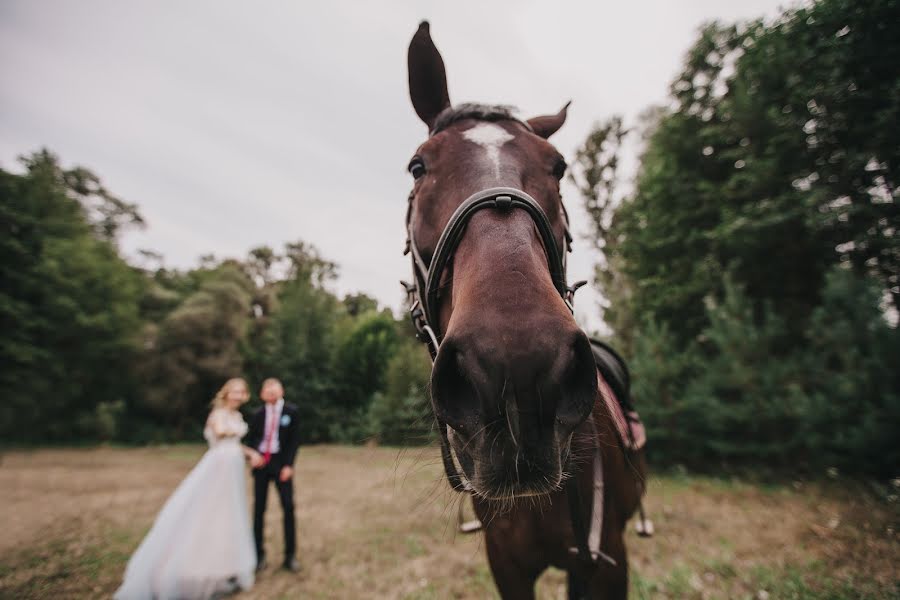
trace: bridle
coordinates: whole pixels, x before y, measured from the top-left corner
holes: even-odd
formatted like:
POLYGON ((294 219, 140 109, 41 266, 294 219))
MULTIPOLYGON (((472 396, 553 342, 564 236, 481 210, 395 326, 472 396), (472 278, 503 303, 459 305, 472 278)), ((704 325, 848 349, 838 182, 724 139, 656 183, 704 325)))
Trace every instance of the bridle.
MULTIPOLYGON (((571 249, 572 240, 565 206, 561 207, 564 225, 563 248, 558 247, 551 223, 536 200, 520 189, 505 187, 492 187, 473 193, 454 211, 440 236, 430 261, 424 259, 416 242, 413 227, 413 209, 414 191, 409 195, 406 219, 407 240, 404 254, 411 254, 414 283, 402 282, 408 296, 410 316, 418 339, 427 346, 433 365, 439 350, 443 335, 439 323, 439 296, 442 276, 463 237, 467 224, 475 213, 482 210, 496 210, 507 214, 516 208, 527 212, 538 232, 544 248, 550 274, 554 287, 570 311, 574 313, 573 302, 575 292, 588 282, 583 280, 568 286, 566 276, 566 258, 571 249)), ((615 565, 616 561, 600 550, 603 515, 602 463, 598 447, 595 451, 593 479, 595 483, 592 495, 591 524, 587 524, 582 514, 583 508, 580 489, 576 477, 570 478, 566 484, 570 515, 576 546, 569 550, 587 563, 596 564, 601 559, 615 565)), ((437 407, 432 405, 441 441, 441 457, 447 479, 452 489, 458 492, 475 492, 469 482, 460 473, 453 458, 448 435, 448 426, 439 415, 437 407)), ((461 532, 469 533, 482 527, 476 520, 474 529, 463 523, 460 503, 459 524, 461 532)), ((643 509, 641 504, 641 521, 645 521, 643 509)), ((594 432, 593 417, 589 417, 594 432)), ((529 129, 527 123, 519 122, 529 129)))
MULTIPOLYGON (((571 251, 571 236, 565 218, 564 250, 559 249, 549 220, 541 207, 530 195, 516 188, 495 187, 479 191, 467 198, 452 214, 439 239, 430 262, 425 261, 416 243, 412 223, 412 202, 414 195, 410 194, 406 219, 407 237, 405 253, 411 254, 415 283, 402 282, 409 297, 411 318, 416 331, 416 337, 427 346, 433 363, 439 350, 443 334, 439 325, 439 294, 442 275, 460 242, 470 219, 480 210, 496 210, 506 213, 516 209, 524 210, 532 220, 540 236, 546 255, 553 285, 571 312, 574 293, 587 281, 579 281, 570 286, 566 282, 566 254, 571 251)), ((451 453, 446 425, 435 410, 440 435, 442 460, 448 481, 455 491, 470 491, 471 487, 459 473, 451 453)))
POLYGON ((493 209, 506 213, 514 209, 524 209, 532 220, 539 234, 547 257, 551 278, 555 288, 572 311, 571 297, 582 283, 567 287, 565 276, 566 270, 565 254, 570 251, 571 237, 566 223, 564 238, 564 251, 560 253, 550 222, 540 205, 528 194, 515 188, 495 187, 477 192, 465 200, 452 214, 438 241, 430 263, 426 263, 419 250, 415 240, 412 222, 412 195, 407 216, 407 251, 412 257, 413 272, 416 282, 412 285, 404 283, 411 302, 410 314, 420 340, 426 343, 433 360, 439 348, 442 335, 439 325, 439 295, 442 275, 459 244, 469 221, 476 212, 487 209, 493 209))

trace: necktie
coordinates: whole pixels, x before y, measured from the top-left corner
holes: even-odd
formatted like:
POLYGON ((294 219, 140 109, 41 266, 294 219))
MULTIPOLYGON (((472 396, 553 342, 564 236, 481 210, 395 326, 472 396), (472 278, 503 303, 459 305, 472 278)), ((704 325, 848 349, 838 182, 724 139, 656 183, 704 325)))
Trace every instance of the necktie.
POLYGON ((266 438, 266 447, 264 455, 264 464, 269 464, 272 452, 272 443, 276 426, 276 420, 275 407, 270 405, 267 409, 267 416, 266 423, 267 427, 266 438), (269 414, 271 414, 271 419, 269 418, 269 414))

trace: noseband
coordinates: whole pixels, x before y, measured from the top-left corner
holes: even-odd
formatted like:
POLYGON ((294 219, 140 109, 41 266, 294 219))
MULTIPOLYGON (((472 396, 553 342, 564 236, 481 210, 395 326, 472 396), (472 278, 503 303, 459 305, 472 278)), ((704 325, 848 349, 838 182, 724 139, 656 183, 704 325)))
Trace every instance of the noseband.
POLYGON ((547 258, 551 279, 555 288, 571 311, 574 292, 587 282, 578 282, 569 287, 566 283, 566 267, 565 254, 571 251, 571 236, 566 222, 564 238, 564 251, 560 253, 550 222, 540 205, 529 194, 515 188, 495 187, 477 192, 468 198, 455 210, 441 234, 430 262, 426 263, 416 245, 412 222, 412 195, 407 213, 407 244, 405 253, 411 253, 415 284, 404 283, 411 305, 410 313, 419 340, 427 345, 433 361, 437 354, 443 336, 439 324, 439 295, 442 275, 462 239, 468 222, 476 212, 486 209, 495 209, 506 214, 515 208, 525 210, 538 230, 547 258))
MULTIPOLYGON (((526 211, 539 233, 547 258, 551 279, 555 288, 571 312, 574 292, 587 282, 579 281, 569 287, 566 282, 566 253, 571 251, 571 236, 566 222, 564 237, 564 251, 560 252, 549 220, 541 207, 530 195, 519 189, 502 187, 494 187, 477 192, 465 200, 452 214, 439 239, 429 264, 424 260, 415 241, 412 220, 412 194, 409 200, 406 222, 408 236, 405 253, 411 253, 415 284, 401 282, 406 289, 410 303, 410 315, 417 333, 417 338, 427 346, 433 363, 437 355, 443 335, 439 323, 439 294, 443 272, 461 241, 468 223, 474 214, 480 210, 493 209, 505 213, 518 209, 526 211)), ((457 491, 471 491, 470 485, 459 474, 451 454, 446 425, 435 410, 441 441, 442 460, 448 480, 452 488, 457 491)))

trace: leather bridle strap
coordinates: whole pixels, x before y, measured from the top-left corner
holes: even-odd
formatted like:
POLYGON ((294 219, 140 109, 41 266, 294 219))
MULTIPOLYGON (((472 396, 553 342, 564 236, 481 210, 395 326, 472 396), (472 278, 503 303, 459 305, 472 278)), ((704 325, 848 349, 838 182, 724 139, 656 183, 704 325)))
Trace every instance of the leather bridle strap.
POLYGON ((439 417, 437 411, 434 412, 439 431, 441 451, 441 458, 447 479, 452 489, 457 492, 472 491, 471 485, 460 473, 455 464, 449 442, 448 435, 448 427, 444 421, 439 417))
POLYGON ((563 263, 552 228, 546 215, 538 203, 528 194, 515 188, 497 187, 481 191, 471 196, 458 207, 450 218, 438 241, 428 272, 424 302, 425 317, 435 332, 436 336, 440 339, 438 307, 438 300, 443 272, 463 237, 468 222, 476 212, 486 209, 496 209, 506 213, 515 208, 524 210, 528 213, 537 229, 546 253, 552 281, 559 294, 565 299, 567 290, 563 263))
POLYGON ((586 282, 579 282, 570 287, 565 283, 565 252, 569 250, 570 236, 566 225, 563 251, 558 247, 552 227, 545 213, 536 200, 522 190, 505 187, 494 187, 477 192, 465 200, 452 214, 438 241, 430 262, 426 262, 415 241, 413 226, 411 197, 407 217, 407 250, 411 255, 415 284, 404 284, 412 300, 410 311, 419 339, 428 345, 432 360, 436 357, 442 335, 439 325, 439 298, 442 276, 463 237, 468 222, 477 211, 485 209, 494 209, 507 212, 515 208, 525 210, 532 220, 538 232, 547 257, 548 266, 554 287, 572 311, 571 301, 574 291, 586 282))

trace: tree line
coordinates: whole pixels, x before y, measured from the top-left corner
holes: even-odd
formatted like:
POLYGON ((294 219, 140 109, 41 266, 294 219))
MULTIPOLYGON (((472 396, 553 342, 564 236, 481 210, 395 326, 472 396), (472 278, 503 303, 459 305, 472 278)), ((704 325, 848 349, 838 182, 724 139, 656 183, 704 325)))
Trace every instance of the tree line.
POLYGON ((410 326, 363 293, 339 297, 327 289, 338 268, 304 242, 290 243, 278 251, 264 245, 254 249, 243 259, 218 260, 206 255, 195 269, 165 269, 156 253, 142 251, 144 267, 132 266, 121 257, 116 240, 125 229, 143 224, 138 208, 114 196, 86 168, 64 169, 53 153, 41 151, 22 159, 23 174, 0 170, 0 274, 0 329, 0 383, 8 393, 0 408, 0 436, 8 443, 63 443, 105 440, 140 443, 198 439, 212 397, 226 379, 243 374, 255 390, 265 377, 277 376, 284 382, 288 399, 299 406, 304 442, 358 442, 375 437, 385 443, 419 443, 429 438, 432 420, 425 388, 429 370, 428 359, 411 335, 410 326))
POLYGON ((896 476, 900 467, 900 338, 896 324, 900 298, 900 244, 898 210, 900 103, 900 41, 890 26, 900 18, 897 0, 823 0, 785 12, 772 22, 712 23, 703 28, 671 86, 668 105, 648 109, 630 130, 618 116, 597 125, 577 153, 572 177, 592 218, 594 239, 603 256, 595 277, 608 299, 603 316, 632 363, 636 403, 648 425, 651 462, 712 466, 750 464, 796 469, 836 467, 851 472, 896 476), (630 136, 644 147, 632 190, 622 191, 617 171, 620 149, 630 136))

